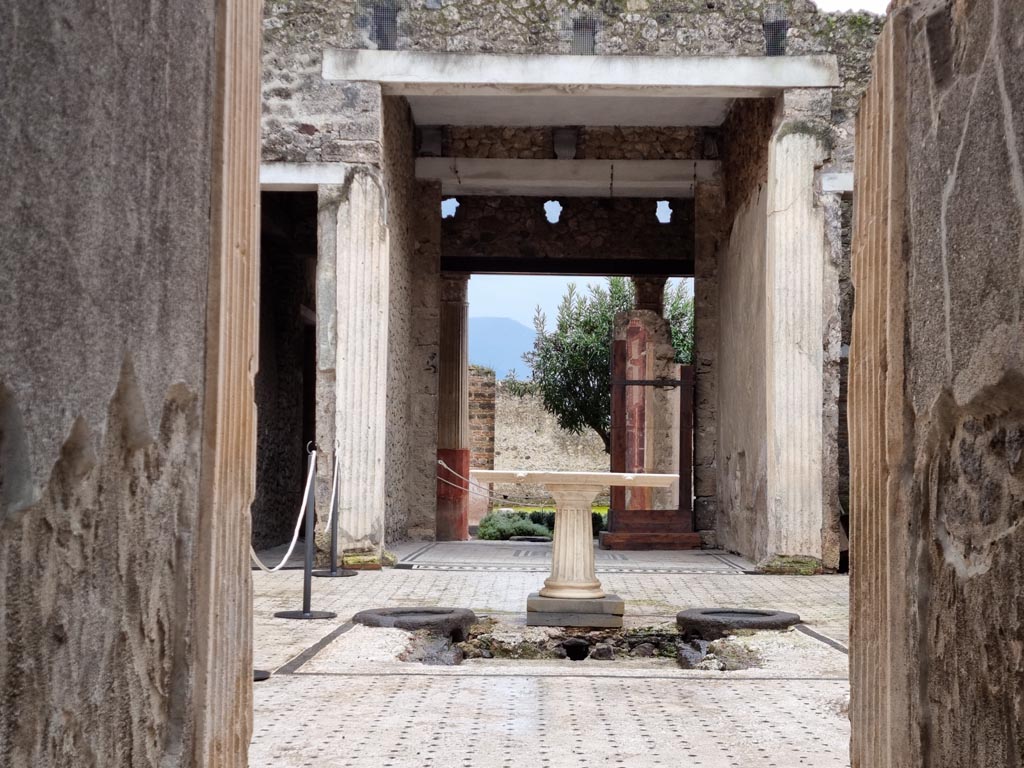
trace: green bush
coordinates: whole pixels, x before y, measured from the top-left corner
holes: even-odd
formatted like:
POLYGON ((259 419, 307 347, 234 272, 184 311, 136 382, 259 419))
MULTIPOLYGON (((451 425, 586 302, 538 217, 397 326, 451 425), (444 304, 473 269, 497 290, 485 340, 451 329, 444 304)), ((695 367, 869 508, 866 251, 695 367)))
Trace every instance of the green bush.
POLYGON ((531 522, 545 527, 550 531, 554 531, 555 519, 555 515, 554 511, 544 510, 529 512, 529 518, 531 522))
POLYGON ((607 517, 598 512, 592 512, 592 530, 594 538, 597 538, 601 531, 607 530, 607 517))
POLYGON ((514 536, 551 536, 551 531, 542 525, 532 522, 525 513, 490 513, 481 520, 478 529, 478 538, 488 540, 507 540, 514 536))

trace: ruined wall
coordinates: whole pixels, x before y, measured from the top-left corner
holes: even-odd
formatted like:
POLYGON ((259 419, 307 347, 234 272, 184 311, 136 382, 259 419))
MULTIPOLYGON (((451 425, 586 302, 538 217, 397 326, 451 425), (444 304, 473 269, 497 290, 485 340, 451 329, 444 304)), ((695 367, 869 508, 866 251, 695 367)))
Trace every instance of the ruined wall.
MULTIPOLYGON (((215 393, 206 389, 207 303, 211 264, 217 264, 222 208, 218 190, 220 163, 233 168, 227 122, 216 106, 223 92, 215 55, 218 24, 238 35, 236 54, 250 55, 256 47, 236 22, 258 8, 232 3, 229 19, 203 2, 154 3, 146 7, 90 2, 45 5, 17 0, 0 10, 0 46, 5 52, 5 76, 0 98, 0 162, 6 187, 0 208, 0 619, 0 766, 169 766, 210 765, 202 755, 215 754, 217 765, 244 765, 250 726, 248 569, 237 556, 249 534, 243 504, 233 508, 229 534, 219 534, 221 484, 207 479, 203 450, 220 445, 215 393), (220 573, 219 594, 206 601, 210 572, 220 573), (225 652, 216 670, 205 662, 213 650, 225 652), (206 727, 230 710, 213 736, 206 727), (218 546, 218 563, 202 559, 218 546), (226 643, 220 630, 238 632, 226 643)), ((229 291, 252 306, 256 286, 237 284, 229 291)), ((255 212, 256 201, 243 183, 235 203, 255 212)), ((239 118, 255 119, 254 101, 236 106, 239 118)), ((251 250, 255 243, 235 230, 233 242, 251 250)), ((245 467, 235 474, 247 492, 251 476, 245 467)), ((242 424, 232 423, 238 436, 251 436, 242 424)))
MULTIPOLYGON (((497 389, 495 425, 494 469, 560 470, 569 471, 609 471, 610 459, 599 436, 590 429, 576 436, 560 428, 555 417, 544 409, 541 399, 536 395, 519 396, 512 394, 504 384, 499 382, 497 389)), ((537 504, 552 504, 551 497, 543 487, 520 484, 494 484, 494 494, 537 504)), ((607 504, 608 494, 603 490, 596 503, 607 504)))
POLYGON ((495 452, 496 384, 495 372, 487 368, 471 365, 469 375, 469 414, 471 445, 471 467, 477 469, 493 469, 495 452))
POLYGON ((384 101, 384 179, 387 203, 387 223, 390 266, 388 296, 388 355, 385 481, 386 485, 386 520, 385 541, 391 542, 407 538, 432 538, 434 532, 437 425, 437 367, 440 326, 439 265, 440 229, 440 185, 416 183, 413 168, 413 127, 406 100, 389 96, 384 101))
POLYGON ((725 549, 742 553, 757 563, 766 556, 768 529, 766 359, 766 258, 767 192, 764 184, 757 184, 751 189, 745 202, 736 213, 728 243, 719 253, 718 278, 720 315, 718 358, 718 513, 716 527, 718 545, 725 549))
POLYGON ((445 218, 442 223, 444 258, 471 259, 481 257, 492 259, 540 258, 549 259, 572 258, 578 259, 598 257, 645 260, 662 259, 674 261, 674 271, 692 261, 694 233, 693 200, 671 199, 672 218, 668 223, 660 223, 656 216, 657 200, 636 198, 566 198, 559 201, 562 207, 559 220, 551 223, 546 217, 543 197, 508 197, 466 196, 461 198, 454 216, 445 218))
POLYGON ((1024 590, 1024 253, 1024 183, 1020 159, 1024 150, 1024 11, 1018 3, 981 0, 972 4, 940 2, 906 4, 891 18, 876 54, 874 80, 858 121, 854 277, 857 291, 850 379, 851 455, 852 690, 853 766, 860 767, 919 765, 941 768, 1020 764, 1024 749, 1024 682, 1022 594, 1024 590))
MULTIPOLYGON (((496 399, 496 376, 493 370, 480 366, 471 365, 469 371, 469 382, 470 467, 474 469, 494 469, 496 399)), ((468 519, 471 526, 476 525, 492 506, 490 496, 479 487, 470 491, 468 502, 468 519)))

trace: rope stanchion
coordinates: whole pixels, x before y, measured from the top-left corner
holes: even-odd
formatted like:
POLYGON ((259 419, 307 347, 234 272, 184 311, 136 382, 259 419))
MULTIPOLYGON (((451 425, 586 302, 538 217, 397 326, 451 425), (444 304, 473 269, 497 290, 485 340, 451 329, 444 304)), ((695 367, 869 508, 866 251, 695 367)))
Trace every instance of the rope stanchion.
MULTIPOLYGON (((332 488, 329 511, 328 525, 330 529, 330 565, 328 570, 314 571, 312 575, 318 577, 350 577, 358 575, 358 571, 338 567, 339 557, 338 515, 337 510, 338 500, 337 496, 338 484, 338 474, 339 462, 337 449, 335 449, 335 458, 333 472, 332 488)), ((343 551, 341 559, 343 564, 343 551)))
POLYGON ((263 571, 269 573, 276 573, 285 566, 290 558, 298 540, 307 505, 314 485, 316 453, 314 449, 310 455, 310 460, 308 468, 302 503, 289 547, 280 563, 273 567, 268 567, 261 560, 250 543, 250 558, 263 571))
MULTIPOLYGON (((303 588, 303 600, 302 609, 298 611, 284 611, 273 614, 278 618, 304 620, 327 619, 335 618, 338 614, 327 611, 311 611, 311 589, 315 539, 315 493, 310 493, 307 486, 305 513, 305 554, 303 588)), ((309 471, 311 476, 315 476, 316 456, 316 446, 311 443, 306 447, 309 455, 309 471)))

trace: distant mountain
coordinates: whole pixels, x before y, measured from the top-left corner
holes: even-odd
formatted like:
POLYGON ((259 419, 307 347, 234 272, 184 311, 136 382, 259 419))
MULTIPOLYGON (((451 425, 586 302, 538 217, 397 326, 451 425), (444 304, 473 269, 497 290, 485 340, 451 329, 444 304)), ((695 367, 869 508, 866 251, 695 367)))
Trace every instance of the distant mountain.
POLYGON ((531 372, 529 367, 522 359, 523 354, 532 350, 535 336, 534 330, 512 319, 496 317, 470 317, 469 322, 469 356, 471 364, 484 366, 494 369, 499 380, 504 379, 509 370, 515 369, 518 379, 528 378, 531 372))

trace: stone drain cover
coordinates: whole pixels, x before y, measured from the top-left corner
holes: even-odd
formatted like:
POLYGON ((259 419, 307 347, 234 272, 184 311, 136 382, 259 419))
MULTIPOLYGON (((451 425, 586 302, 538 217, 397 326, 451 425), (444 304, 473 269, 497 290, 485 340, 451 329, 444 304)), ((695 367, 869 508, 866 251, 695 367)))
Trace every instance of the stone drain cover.
POLYGON ((359 612, 352 618, 353 622, 372 627, 396 628, 409 631, 426 630, 451 638, 454 642, 461 642, 467 637, 470 626, 478 621, 476 615, 470 609, 442 607, 406 607, 404 608, 390 608, 372 609, 359 612))
POLYGON ((737 630, 780 630, 802 622, 797 614, 777 611, 734 608, 688 609, 677 614, 677 625, 681 634, 706 640, 712 640, 727 636, 737 630))

